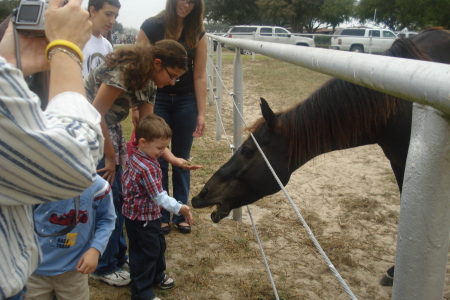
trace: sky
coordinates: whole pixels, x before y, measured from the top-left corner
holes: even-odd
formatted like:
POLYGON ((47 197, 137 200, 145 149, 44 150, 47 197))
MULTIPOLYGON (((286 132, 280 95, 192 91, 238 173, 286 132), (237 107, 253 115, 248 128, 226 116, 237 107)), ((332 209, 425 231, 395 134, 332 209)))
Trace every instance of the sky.
MULTIPOLYGON (((133 27, 139 29, 144 20, 150 17, 155 15, 165 8, 166 0, 120 0, 121 7, 117 21, 121 23, 124 27, 133 27)), ((83 0, 82 7, 87 9, 88 0, 83 0)))

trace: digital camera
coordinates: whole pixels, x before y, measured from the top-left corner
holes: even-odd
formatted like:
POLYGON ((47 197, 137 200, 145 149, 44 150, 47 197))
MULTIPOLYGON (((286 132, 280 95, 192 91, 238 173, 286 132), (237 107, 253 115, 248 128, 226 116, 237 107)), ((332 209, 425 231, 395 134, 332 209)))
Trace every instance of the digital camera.
MULTIPOLYGON (((16 28, 21 35, 26 36, 45 36, 44 18, 44 14, 47 8, 49 0, 22 0, 18 7, 16 11, 15 20, 16 28)), ((64 0, 60 6, 64 6, 69 0, 64 0)))

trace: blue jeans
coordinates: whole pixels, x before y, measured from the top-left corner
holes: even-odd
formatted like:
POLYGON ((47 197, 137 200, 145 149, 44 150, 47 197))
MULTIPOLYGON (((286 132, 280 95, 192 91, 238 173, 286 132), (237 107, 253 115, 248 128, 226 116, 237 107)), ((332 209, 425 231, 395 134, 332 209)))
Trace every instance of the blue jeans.
POLYGON ((129 240, 130 266, 131 288, 131 300, 145 300, 152 299, 155 295, 153 290, 153 286, 159 284, 164 280, 166 267, 165 256, 166 244, 164 235, 161 229, 161 218, 151 221, 147 221, 131 220, 127 218, 125 220, 127 233, 129 240))
MULTIPOLYGON (((171 150, 174 155, 188 160, 190 157, 190 152, 194 139, 192 135, 196 131, 198 113, 196 97, 194 93, 179 95, 170 95, 162 93, 157 93, 156 98, 156 102, 154 110, 155 114, 163 118, 173 131, 173 135, 171 143, 171 150)), ((184 204, 188 204, 190 185, 190 172, 182 169, 178 167, 172 166, 172 175, 173 197, 184 204)), ((158 162, 160 162, 163 176, 163 189, 169 193, 168 186, 168 162, 161 157, 158 162)), ((170 219, 170 213, 162 208, 162 223, 169 223, 170 219)), ((184 222, 185 220, 183 215, 177 216, 173 214, 172 223, 177 224, 184 222)))
MULTIPOLYGON (((122 166, 116 165, 116 172, 113 185, 112 184, 111 190, 113 194, 113 199, 116 215, 115 227, 109 239, 108 244, 102 256, 100 257, 97 268, 93 274, 100 276, 107 275, 119 270, 120 267, 127 261, 128 257, 126 254, 127 246, 123 230, 123 226, 125 217, 122 213, 122 208, 123 204, 121 179, 122 171, 122 166)), ((97 169, 100 169, 104 167, 104 158, 98 163, 97 169)), ((102 173, 98 173, 101 177, 102 173)))

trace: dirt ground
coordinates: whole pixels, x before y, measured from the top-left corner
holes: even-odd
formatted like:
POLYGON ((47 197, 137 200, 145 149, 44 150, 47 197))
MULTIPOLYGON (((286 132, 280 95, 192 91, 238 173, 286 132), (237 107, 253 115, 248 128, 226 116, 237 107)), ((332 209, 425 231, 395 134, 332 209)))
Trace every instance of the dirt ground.
MULTIPOLYGON (((378 282, 388 268, 394 264, 399 210, 399 191, 389 164, 379 146, 373 145, 321 155, 295 172, 286 188, 293 200, 329 258, 358 299, 391 299, 393 288, 380 286, 378 282)), ((160 299, 215 299, 220 300, 261 299, 276 299, 252 228, 248 211, 244 206, 242 223, 228 218, 215 225, 210 219, 211 208, 193 210, 196 221, 191 234, 183 235, 173 230, 167 237, 167 273, 175 279, 177 286, 170 291, 156 291, 160 299)), ((248 206, 258 230, 280 299, 348 299, 348 296, 330 271, 310 239, 284 194, 278 193, 248 206)), ((276 112, 296 103, 322 84, 329 77, 294 67, 258 57, 255 62, 245 61, 244 116, 249 125, 260 116, 258 100, 262 95, 276 112), (293 93, 275 84, 269 88, 251 75, 265 69, 273 70, 283 68, 288 80, 297 87, 298 92, 293 93), (312 83, 307 81, 313 75, 312 83)), ((193 151, 194 162, 206 165, 203 171, 193 173, 191 195, 196 195, 210 177, 230 156, 229 146, 224 133, 221 141, 215 141, 215 107, 208 107, 208 132, 205 137, 196 140, 193 151)), ((114 288, 91 280, 91 299, 129 299, 129 288, 114 288)), ((227 134, 232 140, 231 105, 228 99, 224 103, 227 134)), ((232 70, 230 64, 226 64, 224 71, 225 85, 232 91, 232 70)), ((447 273, 444 299, 450 299, 449 277, 447 273)))

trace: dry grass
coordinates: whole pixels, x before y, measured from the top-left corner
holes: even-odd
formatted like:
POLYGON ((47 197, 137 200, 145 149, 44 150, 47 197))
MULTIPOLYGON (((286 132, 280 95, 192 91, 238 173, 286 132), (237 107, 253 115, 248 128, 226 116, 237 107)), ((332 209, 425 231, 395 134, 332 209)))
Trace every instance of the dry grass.
MULTIPOLYGON (((378 193, 367 186, 367 192, 354 191, 345 183, 332 185, 327 178, 340 174, 329 174, 321 166, 327 162, 325 157, 301 169, 301 179, 291 179, 292 184, 304 187, 301 194, 292 194, 296 202, 301 208, 302 214, 331 260, 360 299, 391 299, 391 289, 378 286, 378 278, 393 264, 398 217, 398 191, 388 164, 381 171, 383 180, 374 184, 386 186, 378 193)), ((196 223, 191 234, 183 236, 174 229, 166 238, 168 247, 166 253, 167 273, 176 280, 176 288, 166 291, 155 290, 160 299, 183 300, 204 299, 212 300, 237 299, 262 300, 275 298, 255 237, 244 208, 244 222, 236 222, 230 219, 223 219, 218 225, 210 221, 211 208, 193 210, 196 223)), ((276 194, 259 201, 251 206, 277 288, 279 299, 347 299, 345 294, 326 266, 282 194, 276 194)), ((258 109, 259 96, 266 98, 275 111, 284 109, 303 99, 327 80, 327 76, 261 56, 252 61, 250 56, 244 56, 244 116, 249 123, 259 116, 258 109)), ((208 129, 204 137, 196 140, 192 150, 195 163, 202 164, 204 168, 192 173, 191 196, 196 195, 216 170, 230 158, 230 149, 225 139, 215 142, 215 107, 209 107, 207 115, 208 129)), ((91 300, 130 299, 129 287, 116 288, 90 280, 91 300)), ((232 91, 232 55, 224 57, 224 80, 228 89, 232 91)), ((232 114, 230 104, 225 105, 224 116, 227 132, 232 140, 232 114)), ((367 179, 359 175, 356 185, 366 184, 367 179)), ((129 135, 131 126, 125 121, 125 129, 129 135)), ((446 290, 447 300, 450 293, 446 290)))

